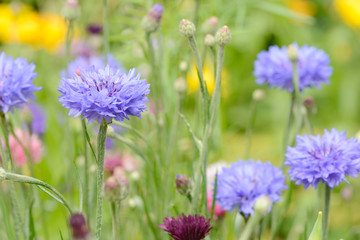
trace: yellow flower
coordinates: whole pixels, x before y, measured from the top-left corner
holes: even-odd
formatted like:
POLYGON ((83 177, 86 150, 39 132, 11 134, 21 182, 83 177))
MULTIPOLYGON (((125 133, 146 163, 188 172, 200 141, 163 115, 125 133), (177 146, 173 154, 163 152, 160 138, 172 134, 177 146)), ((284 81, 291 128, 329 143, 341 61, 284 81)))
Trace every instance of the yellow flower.
POLYGON ((11 32, 13 28, 14 14, 11 8, 6 4, 0 4, 0 41, 3 42, 9 42, 11 38, 11 32))
POLYGON ((66 37, 66 33, 67 27, 63 17, 57 15, 51 14, 47 14, 42 17, 41 26, 42 33, 41 36, 41 42, 42 46, 46 48, 48 51, 53 52, 57 50, 60 46, 60 45, 64 43, 66 37))
POLYGON ((39 46, 39 43, 41 35, 42 30, 41 27, 41 21, 40 17, 38 13, 32 11, 28 11, 18 15, 16 23, 17 29, 17 38, 18 42, 28 44, 34 46, 39 46))
POLYGON ((316 7, 315 4, 308 0, 285 0, 287 6, 294 11, 301 14, 308 16, 314 16, 316 11, 316 7))
MULTIPOLYGON (((200 86, 199 80, 196 69, 196 65, 194 63, 187 75, 187 90, 189 94, 196 92, 199 88, 199 84, 200 86)), ((203 71, 204 79, 207 85, 207 89, 208 89, 210 96, 213 93, 215 85, 214 68, 210 66, 212 65, 210 63, 206 62, 203 68, 203 71)), ((227 95, 227 86, 228 74, 227 70, 223 68, 222 73, 222 83, 221 81, 222 86, 221 90, 223 94, 227 95)))
POLYGON ((348 25, 356 27, 360 27, 360 0, 335 0, 334 3, 335 7, 343 19, 348 25))

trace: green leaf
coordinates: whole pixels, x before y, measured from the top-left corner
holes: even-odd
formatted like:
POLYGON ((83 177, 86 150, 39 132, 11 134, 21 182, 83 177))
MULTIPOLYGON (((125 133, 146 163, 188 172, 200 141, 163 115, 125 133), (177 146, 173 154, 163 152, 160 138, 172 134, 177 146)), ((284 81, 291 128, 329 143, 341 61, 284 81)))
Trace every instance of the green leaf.
POLYGON ((29 211, 28 215, 29 219, 29 240, 37 239, 36 238, 36 233, 34 224, 33 213, 33 202, 31 202, 29 207, 29 211))
POLYGON ((52 193, 42 186, 40 185, 35 185, 38 187, 43 191, 53 198, 57 201, 65 206, 64 202, 59 198, 52 193))
POLYGON ((308 239, 309 240, 322 240, 322 233, 323 235, 322 228, 322 212, 320 211, 319 210, 318 217, 311 233, 308 239))
POLYGON ((179 113, 180 116, 183 120, 188 128, 188 130, 191 135, 196 146, 199 151, 200 151, 202 143, 195 135, 192 129, 190 124, 187 120, 185 116, 183 114, 179 113))

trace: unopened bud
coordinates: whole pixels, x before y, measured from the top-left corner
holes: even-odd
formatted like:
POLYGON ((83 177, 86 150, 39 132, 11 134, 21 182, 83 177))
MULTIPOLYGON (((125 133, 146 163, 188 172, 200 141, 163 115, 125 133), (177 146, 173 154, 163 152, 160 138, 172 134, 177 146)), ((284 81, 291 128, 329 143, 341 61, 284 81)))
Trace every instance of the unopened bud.
POLYGON ((163 12, 164 9, 162 5, 160 4, 155 4, 145 17, 144 17, 142 22, 142 26, 145 31, 149 33, 154 32, 159 28, 163 12))
POLYGON ((178 174, 176 178, 176 188, 178 192, 182 195, 188 196, 191 192, 192 188, 192 183, 190 179, 184 175, 178 174))
POLYGON ((101 25, 97 24, 89 24, 87 28, 87 31, 91 34, 97 35, 102 33, 103 29, 103 27, 101 25))
POLYGON ((179 67, 180 71, 185 72, 187 71, 188 65, 186 61, 181 61, 179 65, 179 67))
POLYGON ((188 38, 193 37, 196 31, 195 24, 190 21, 186 19, 182 19, 184 20, 181 20, 179 27, 180 32, 186 37, 188 38))
POLYGON ((298 59, 298 55, 297 50, 295 46, 291 44, 292 45, 289 45, 287 50, 288 56, 291 61, 297 61, 298 59))
POLYGON ((261 89, 258 89, 254 90, 254 91, 252 95, 253 100, 256 101, 260 101, 264 99, 265 97, 265 91, 261 89))
POLYGON ((314 97, 307 97, 303 102, 303 104, 309 114, 313 115, 316 114, 317 111, 314 99, 312 98, 314 97))
POLYGON ((89 235, 89 231, 86 223, 84 215, 80 213, 71 215, 69 220, 69 224, 72 230, 72 235, 73 239, 78 240, 83 240, 88 239, 89 235))
POLYGON ((129 185, 128 181, 125 176, 121 176, 113 177, 115 176, 111 176, 105 180, 104 186, 105 198, 109 200, 111 202, 118 202, 124 199, 128 196, 129 190, 129 185))
POLYGON ((207 21, 203 24, 202 28, 202 32, 205 34, 209 34, 214 35, 218 29, 218 18, 214 16, 213 16, 206 20, 207 21))
POLYGON ((185 79, 182 77, 181 77, 177 79, 174 84, 174 87, 177 93, 178 92, 180 94, 184 93, 185 92, 187 87, 185 79))
POLYGON ((254 210, 262 214, 268 213, 271 206, 272 201, 271 201, 270 197, 266 196, 260 196, 255 202, 254 206, 254 210))
POLYGON ((227 27, 229 26, 224 26, 218 30, 216 34, 216 42, 221 46, 225 46, 229 44, 231 39, 231 33, 229 28, 227 27))
POLYGON ((215 45, 215 37, 213 35, 209 34, 207 34, 204 39, 204 42, 205 46, 212 47, 215 45))
POLYGON ((78 1, 76 0, 67 0, 63 9, 63 15, 66 19, 73 20, 79 17, 80 13, 80 9, 78 5, 78 1))

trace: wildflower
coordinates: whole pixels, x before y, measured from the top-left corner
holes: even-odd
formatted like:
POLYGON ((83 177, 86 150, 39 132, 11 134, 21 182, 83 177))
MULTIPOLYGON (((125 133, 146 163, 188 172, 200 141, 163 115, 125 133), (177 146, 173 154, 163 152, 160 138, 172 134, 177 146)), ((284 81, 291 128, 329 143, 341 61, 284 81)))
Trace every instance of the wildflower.
POLYGON ((288 147, 287 149, 285 165, 290 167, 288 171, 292 181, 295 181, 297 185, 303 184, 306 190, 311 184, 315 189, 320 181, 327 184, 332 189, 343 181, 347 182, 345 176, 357 177, 360 170, 360 144, 357 138, 353 138, 347 139, 345 130, 339 133, 335 128, 330 131, 324 130, 324 135, 310 136, 305 135, 303 136, 298 135, 296 139, 298 144, 294 147, 288 147))
POLYGON ((22 58, 18 58, 14 60, 11 56, 6 56, 3 51, 0 55, 0 109, 3 113, 7 113, 9 110, 13 113, 14 108, 19 107, 25 103, 26 103, 28 99, 35 99, 33 92, 41 90, 41 88, 33 86, 32 80, 36 77, 37 73, 34 72, 35 66, 33 63, 29 64, 26 60, 22 58))
MULTIPOLYGON (((226 214, 227 211, 222 209, 220 204, 216 203, 215 202, 214 211, 214 215, 211 217, 215 220, 219 220, 223 218, 226 214)), ((212 211, 213 195, 213 193, 212 192, 208 192, 207 197, 207 205, 209 213, 212 211)))
MULTIPOLYGON (((292 92, 293 88, 292 77, 293 73, 291 61, 288 56, 288 48, 286 47, 279 48, 278 46, 271 46, 268 51, 262 51, 257 55, 257 59, 254 64, 255 69, 253 73, 255 75, 257 84, 261 85, 268 83, 270 87, 275 87, 292 92)), ((329 83, 329 78, 332 74, 332 68, 330 65, 330 60, 328 56, 325 52, 314 47, 315 46, 310 47, 306 45, 300 47, 295 43, 291 45, 297 50, 298 63, 299 85, 300 90, 304 90, 306 87, 310 88, 314 86, 320 89, 320 84, 325 83, 329 83)))
POLYGON ((96 24, 89 24, 87 28, 87 31, 92 34, 101 34, 103 30, 103 29, 102 25, 96 24))
POLYGON ((230 30, 228 26, 224 26, 218 30, 216 34, 216 43, 220 45, 221 46, 225 46, 229 44, 231 39, 231 34, 230 30))
MULTIPOLYGON (((275 167, 268 162, 263 163, 259 161, 255 162, 254 160, 244 161, 239 160, 228 168, 223 168, 223 172, 218 175, 218 181, 216 199, 223 209, 232 211, 238 209, 238 212, 242 213, 246 216, 251 215, 255 212, 253 208, 256 201, 259 197, 266 195, 270 198, 273 203, 280 200, 282 190, 286 189, 285 178, 281 169, 275 167)), ((269 212, 272 207, 269 207, 269 212)))
POLYGON ((144 18, 142 22, 142 27, 143 27, 145 31, 149 33, 154 32, 159 28, 164 8, 163 7, 161 4, 155 4, 152 8, 144 18))
POLYGON ((315 16, 316 10, 316 4, 313 2, 309 0, 286 0, 286 5, 292 10, 300 14, 307 16, 315 16))
MULTIPOLYGON (((80 72, 89 69, 92 65, 96 69, 100 69, 105 68, 105 61, 104 56, 92 56, 88 58, 84 57, 79 57, 77 58, 73 61, 68 64, 67 70, 63 70, 61 73, 62 77, 72 77, 74 74, 79 75, 80 72)), ((122 72, 126 72, 125 71, 120 63, 110 54, 108 56, 107 63, 111 69, 112 68, 115 72, 117 70, 121 70, 122 72)))
POLYGON ((204 42, 205 46, 212 47, 215 45, 215 39, 213 35, 209 34, 207 34, 204 39, 204 42))
POLYGON ((354 27, 360 27, 360 2, 355 0, 335 0, 334 3, 335 8, 336 8, 340 15, 347 24, 354 27))
POLYGON ((178 174, 175 181, 177 191, 182 195, 187 196, 189 196, 191 192, 192 188, 192 183, 191 179, 190 179, 184 175, 178 174))
POLYGON ((219 161, 208 165, 206 172, 208 187, 208 191, 210 191, 212 189, 215 179, 217 173, 218 175, 221 173, 222 173, 222 169, 225 167, 229 167, 228 166, 227 162, 223 161, 219 161))
POLYGON ((104 171, 110 173, 110 174, 114 174, 114 172, 118 167, 122 169, 127 172, 131 172, 136 170, 139 166, 139 162, 135 160, 133 156, 129 153, 127 153, 121 154, 117 153, 109 156, 106 156, 104 163, 104 171))
POLYGON ((0 41, 3 42, 8 42, 12 40, 11 32, 12 32, 15 16, 15 15, 9 4, 0 4, 0 41))
POLYGON ((40 36, 39 41, 40 46, 44 47, 47 51, 52 53, 59 49, 59 48, 65 41, 66 36, 67 26, 63 17, 62 16, 49 13, 48 13, 41 16, 41 30, 39 33, 40 36))
MULTIPOLYGON (((204 79, 206 83, 209 94, 212 95, 215 86, 214 69, 212 65, 208 62, 205 62, 203 69, 203 73, 204 79)), ((199 88, 199 80, 195 64, 193 64, 190 69, 190 70, 187 75, 187 90, 190 94, 197 91, 199 88)), ((223 68, 222 75, 222 82, 221 86, 222 96, 227 95, 228 87, 229 74, 227 70, 223 68)))
POLYGON ((188 38, 193 37, 196 31, 195 24, 190 21, 186 19, 182 19, 184 20, 181 20, 179 27, 180 32, 186 37, 188 38))
POLYGON ((197 215, 192 216, 192 215, 187 216, 184 214, 181 215, 180 214, 176 220, 174 217, 167 217, 164 221, 164 225, 159 225, 159 229, 160 228, 169 233, 170 236, 175 240, 200 240, 205 238, 212 228, 210 225, 210 219, 206 221, 205 217, 197 215))
POLYGON ((80 69, 80 75, 73 75, 73 78, 63 78, 58 89, 61 94, 58 101, 66 108, 70 109, 69 116, 74 115, 75 118, 83 114, 83 119, 88 118, 88 124, 96 120, 100 123, 104 120, 110 123, 112 119, 123 122, 124 118, 129 119, 129 115, 141 118, 141 114, 146 108, 145 102, 148 102, 147 95, 150 91, 145 79, 140 79, 140 74, 136 75, 136 69, 131 69, 128 74, 124 73, 120 70, 114 70, 108 64, 105 68, 95 69, 94 65, 85 71, 80 69))
POLYGON ((83 240, 88 239, 89 235, 89 230, 86 223, 84 215, 80 213, 71 215, 69 220, 69 224, 72 230, 72 236, 74 240, 83 240))
MULTIPOLYGON (((87 42, 83 40, 79 40, 79 39, 71 42, 70 51, 71 56, 78 57, 83 57, 87 59, 88 59, 95 55, 94 54, 95 52, 91 45, 87 42)), ((65 49, 62 49, 62 53, 65 53, 65 49)))
POLYGON ((219 27, 218 24, 218 18, 214 16, 213 16, 206 20, 202 26, 202 31, 206 36, 206 34, 215 35, 219 27))
POLYGON ((26 162, 28 157, 26 152, 27 150, 29 154, 32 162, 36 163, 40 162, 44 152, 43 146, 41 141, 38 137, 38 136, 34 134, 30 135, 31 134, 27 131, 23 131, 19 129, 18 128, 15 132, 16 136, 19 140, 19 141, 12 135, 9 136, 9 143, 10 149, 14 163, 18 166, 23 166, 26 162), (24 148, 25 146, 26 150, 24 148))
POLYGON ((105 180, 104 184, 104 188, 105 198, 109 200, 111 202, 118 202, 124 199, 128 196, 129 190, 129 183, 126 177, 124 176, 119 177, 111 176, 105 180))
POLYGON ((63 9, 63 15, 66 19, 70 20, 74 20, 79 17, 80 13, 80 9, 78 5, 78 1, 76 0, 67 0, 63 9))

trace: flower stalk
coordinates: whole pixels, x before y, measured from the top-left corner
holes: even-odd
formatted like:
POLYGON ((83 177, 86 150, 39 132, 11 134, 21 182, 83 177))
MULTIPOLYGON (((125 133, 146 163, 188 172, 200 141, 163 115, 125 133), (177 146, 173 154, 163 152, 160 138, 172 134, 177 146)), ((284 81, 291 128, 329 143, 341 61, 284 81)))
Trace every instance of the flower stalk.
POLYGON ((104 162, 106 143, 106 135, 107 131, 108 123, 104 118, 100 126, 98 134, 97 145, 98 154, 97 159, 98 166, 97 167, 97 192, 96 223, 96 239, 100 239, 101 235, 102 221, 102 217, 103 197, 103 193, 104 171, 104 162))
POLYGON ((326 183, 325 185, 325 194, 324 211, 323 228, 323 238, 321 239, 326 240, 327 238, 328 230, 329 218, 330 208, 331 194, 332 190, 326 183))
POLYGON ((109 13, 108 4, 108 0, 103 0, 103 14, 104 20, 103 18, 104 24, 104 47, 105 65, 107 64, 109 51, 110 51, 109 36, 109 13))

